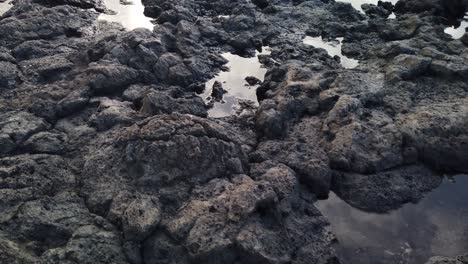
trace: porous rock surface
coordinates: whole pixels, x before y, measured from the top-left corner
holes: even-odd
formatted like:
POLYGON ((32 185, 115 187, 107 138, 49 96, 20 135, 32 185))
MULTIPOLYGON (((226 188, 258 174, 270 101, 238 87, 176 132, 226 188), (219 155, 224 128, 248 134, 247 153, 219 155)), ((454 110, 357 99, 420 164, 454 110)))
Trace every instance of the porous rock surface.
MULTIPOLYGON (((154 29, 126 30, 120 26, 96 20, 100 12, 107 12, 103 2, 95 0, 16 0, 13 7, 0 18, 0 263, 133 263, 340 263, 332 247, 336 242, 327 220, 313 204, 318 199, 326 199, 331 189, 352 206, 375 212, 387 212, 409 202, 416 202, 441 183, 441 173, 468 173, 468 43, 453 39, 443 32, 445 21, 467 5, 464 1, 402 0, 396 5, 365 6, 366 15, 354 10, 351 5, 330 0, 287 1, 271 0, 202 1, 194 0, 166 1, 144 0, 145 14, 158 19, 154 29), (247 57, 267 44, 273 51, 259 59, 269 70, 257 93, 260 106, 242 109, 230 117, 215 119, 207 116, 207 107, 199 95, 205 82, 223 68, 222 52, 234 52, 247 57), (301 43, 306 36, 344 37, 343 54, 361 60, 357 69, 345 69, 324 51, 301 43), (390 10, 397 13, 396 19, 387 19, 390 10)), ((430 263, 442 263, 436 257, 430 263)))

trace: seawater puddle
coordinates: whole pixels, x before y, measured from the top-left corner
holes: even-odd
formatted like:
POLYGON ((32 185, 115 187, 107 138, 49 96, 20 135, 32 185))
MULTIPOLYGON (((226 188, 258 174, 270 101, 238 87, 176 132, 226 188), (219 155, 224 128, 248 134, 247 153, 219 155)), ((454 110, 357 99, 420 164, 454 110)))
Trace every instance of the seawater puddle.
POLYGON ((341 258, 350 264, 389 264, 398 263, 403 264, 424 263, 431 257, 437 255, 452 257, 468 252, 468 175, 455 176, 453 182, 449 180, 444 180, 440 187, 431 192, 417 204, 406 204, 401 208, 386 214, 379 214, 364 212, 351 206, 332 193, 329 199, 315 203, 316 207, 329 219, 332 229, 339 241, 337 251, 341 258))
POLYGON ((121 24, 128 30, 132 30, 136 28, 147 28, 153 30, 155 25, 151 22, 152 18, 146 17, 144 14, 144 7, 140 0, 105 0, 105 4, 107 8, 115 12, 115 14, 101 14, 98 19, 103 20, 110 22, 116 22, 121 24))
POLYGON ((0 1, 0 16, 1 16, 9 10, 13 6, 12 1, 7 0, 3 2, 1 2, 1 0, 0 1))
MULTIPOLYGON (((377 5, 379 0, 338 0, 336 1, 341 2, 350 3, 355 9, 360 11, 363 12, 362 8, 360 7, 364 4, 370 4, 377 5)), ((387 2, 391 2, 392 4, 396 4, 397 1, 398 3, 398 0, 384 0, 387 2)))
POLYGON ((349 58, 343 55, 341 51, 342 44, 343 38, 338 38, 335 40, 326 41, 321 37, 314 37, 306 36, 303 41, 304 44, 313 46, 316 48, 322 48, 326 50, 330 56, 334 57, 335 56, 339 56, 341 60, 341 64, 344 68, 351 69, 356 67, 359 65, 359 61, 354 59, 349 58))
POLYGON ((445 32, 446 33, 452 36, 453 39, 459 39, 465 34, 466 30, 468 27, 468 13, 467 13, 461 22, 459 26, 446 27, 445 32))
POLYGON ((228 91, 223 96, 223 100, 220 102, 215 102, 212 108, 207 111, 210 117, 223 117, 231 115, 239 105, 239 100, 241 99, 253 101, 255 105, 258 105, 256 90, 259 85, 255 85, 249 86, 246 81, 245 78, 249 76, 255 77, 262 81, 267 70, 259 61, 257 55, 267 55, 271 53, 270 47, 263 47, 261 52, 256 51, 256 57, 246 58, 234 54, 228 53, 220 54, 229 62, 225 65, 230 71, 223 71, 206 83, 204 93, 200 96, 208 103, 210 103, 213 84, 217 81, 221 83, 224 90, 228 91))

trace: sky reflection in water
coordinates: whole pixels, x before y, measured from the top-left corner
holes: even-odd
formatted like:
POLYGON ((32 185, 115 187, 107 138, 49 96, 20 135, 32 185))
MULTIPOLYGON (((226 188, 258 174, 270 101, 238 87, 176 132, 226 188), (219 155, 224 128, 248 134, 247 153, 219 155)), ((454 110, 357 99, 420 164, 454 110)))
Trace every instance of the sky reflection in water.
MULTIPOLYGON (((378 4, 378 0, 336 0, 339 2, 344 2, 349 3, 356 9, 360 11, 363 11, 361 7, 361 5, 366 4, 372 4, 376 5, 378 4)), ((390 2, 393 4, 397 4, 395 3, 399 1, 397 0, 385 0, 383 1, 390 2)))
POLYGON ((123 4, 118 0, 105 0, 106 7, 111 10, 116 12, 116 15, 108 14, 102 14, 99 16, 99 20, 104 20, 110 22, 116 22, 121 24, 128 30, 132 30, 136 28, 146 28, 152 30, 155 24, 151 23, 152 18, 146 17, 144 14, 144 7, 140 0, 135 0, 129 1, 125 4, 123 4))
POLYGON ((446 179, 440 187, 430 193, 417 204, 406 204, 402 208, 386 214, 377 214, 364 212, 350 206, 332 193, 328 200, 320 201, 315 204, 331 222, 333 232, 337 235, 340 244, 337 248, 341 257, 351 264, 383 264, 400 263, 404 264, 417 263, 423 263, 430 257, 435 255, 454 256, 468 252, 468 175, 455 177, 456 184, 446 179))
POLYGON ((453 37, 451 38, 457 39, 461 38, 466 32, 466 30, 468 27, 468 13, 467 13, 464 18, 461 22, 460 26, 456 27, 455 26, 449 27, 445 29, 445 33, 449 34, 453 37))
POLYGON ((4 2, 0 2, 0 16, 1 16, 12 7, 11 1, 8 0, 4 2))
POLYGON ((338 38, 335 40, 326 41, 321 37, 314 37, 306 36, 303 41, 304 44, 313 46, 316 48, 322 48, 326 50, 331 57, 338 56, 340 57, 342 66, 345 68, 351 69, 357 67, 359 63, 359 61, 354 59, 349 58, 343 55, 341 51, 342 44, 343 38, 338 38))
MULTIPOLYGON (((444 32, 452 36, 452 38, 457 39, 461 38, 465 33, 468 26, 468 12, 466 16, 465 15, 465 20, 460 23, 462 24, 458 27, 447 27, 444 32)), ((379 0, 338 0, 336 1, 350 3, 354 8, 362 12, 363 12, 362 8, 361 7, 362 4, 372 4, 377 5, 379 0)), ((399 1, 397 0, 383 0, 385 1, 393 3, 391 4, 395 4, 399 1)), ((391 18, 395 18, 394 14, 393 14, 389 17, 391 18)))
POLYGON ((205 90, 201 97, 207 102, 208 102, 207 98, 211 96, 212 88, 215 81, 218 81, 222 83, 224 89, 228 91, 223 98, 223 102, 216 102, 213 107, 208 112, 209 116, 214 117, 222 117, 231 115, 238 104, 238 99, 245 99, 253 101, 257 106, 258 104, 256 93, 258 85, 252 86, 246 86, 245 76, 253 76, 263 81, 267 69, 262 66, 257 57, 259 55, 266 55, 271 53, 268 47, 264 47, 262 52, 257 52, 255 57, 245 58, 228 52, 221 55, 229 61, 226 65, 229 69, 229 71, 221 72, 215 77, 206 83, 205 90))

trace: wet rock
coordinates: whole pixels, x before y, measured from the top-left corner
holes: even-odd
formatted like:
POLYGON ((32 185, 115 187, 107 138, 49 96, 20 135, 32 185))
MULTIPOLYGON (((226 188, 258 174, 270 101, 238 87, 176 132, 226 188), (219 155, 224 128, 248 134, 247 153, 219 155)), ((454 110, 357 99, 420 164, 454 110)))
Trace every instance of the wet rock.
POLYGON ((105 53, 101 55, 103 60, 112 61, 117 61, 121 64, 140 71, 142 75, 151 75, 153 69, 153 65, 158 61, 160 55, 166 51, 164 44, 160 39, 154 37, 149 29, 142 28, 138 28, 124 34, 115 36, 116 42, 110 42, 105 39, 96 43, 92 50, 88 50, 88 54, 92 54, 96 57, 98 54, 105 53), (100 45, 105 45, 104 47, 100 47, 100 45))
POLYGON ((263 82, 257 78, 253 76, 249 76, 245 78, 246 81, 250 86, 259 85, 263 82))
POLYGON ((36 250, 40 252, 49 247, 57 247, 65 245, 75 229, 92 221, 86 208, 79 197, 73 193, 62 193, 52 198, 46 197, 38 200, 25 202, 17 211, 15 221, 10 221, 7 225, 5 229, 12 233, 16 234, 20 238, 32 241, 32 247, 36 250))
POLYGON ((104 1, 98 0, 35 0, 35 2, 46 6, 65 5, 73 6, 78 7, 84 9, 94 9, 99 12, 103 12, 106 8, 105 7, 104 1))
POLYGON ((386 43, 384 48, 379 51, 378 56, 380 57, 389 58, 393 58, 401 54, 405 54, 412 55, 416 54, 417 50, 417 49, 413 48, 410 46, 401 41, 393 41, 389 43, 386 43))
MULTIPOLYGON (((235 177, 233 184, 222 182, 213 182, 213 184, 218 184, 225 185, 227 189, 226 193, 213 199, 204 205, 196 205, 199 203, 196 199, 187 205, 186 210, 181 211, 179 215, 169 227, 170 232, 179 237, 180 233, 187 224, 192 226, 187 235, 186 241, 191 257, 194 261, 211 262, 216 262, 220 260, 229 262, 233 262, 236 256, 234 239, 229 235, 231 227, 232 229, 255 211, 257 207, 264 203, 268 203, 274 198, 274 194, 269 186, 260 187, 250 179, 243 176, 235 177), (210 211, 210 207, 212 212, 204 216, 200 215, 204 212, 210 211), (230 197, 231 202, 226 202, 225 197, 230 197), (230 191, 230 186, 237 186, 230 191), (196 222, 196 217, 200 217, 196 222), (230 224, 226 221, 233 222, 230 224)), ((202 195, 207 190, 200 190, 202 195)))
POLYGON ((466 32, 461 38, 460 40, 466 45, 468 46, 468 35, 466 32))
POLYGON ((441 0, 418 0, 414 1, 400 1, 400 3, 397 3, 395 7, 396 11, 404 13, 408 12, 421 13, 426 12, 430 12, 431 14, 444 16, 448 18, 458 17, 462 17, 468 8, 468 3, 464 0, 458 0, 449 2, 441 0))
POLYGON ((465 133, 459 130, 467 126, 465 115, 468 113, 467 104, 462 101, 458 103, 448 103, 432 105, 429 110, 428 106, 422 107, 402 120, 402 130, 408 145, 413 146, 417 149, 420 160, 424 161, 427 165, 439 170, 451 170, 463 172, 468 171, 468 168, 463 161, 468 153, 467 143, 468 139, 465 133))
POLYGON ((43 255, 42 260, 47 263, 82 263, 86 264, 97 263, 107 263, 126 264, 128 263, 120 243, 120 236, 115 230, 104 230, 94 225, 87 225, 78 229, 72 236, 70 240, 65 247, 56 249, 51 249, 43 255), (107 252, 107 254, 103 254, 100 252, 107 252))
POLYGON ((287 129, 287 124, 281 112, 275 109, 277 104, 271 100, 270 101, 264 100, 261 105, 259 111, 257 111, 256 118, 255 120, 257 129, 262 135, 268 138, 281 138, 286 133, 287 129))
POLYGON ((269 6, 269 1, 267 0, 256 0, 252 1, 255 5, 262 9, 263 9, 269 6))
MULTIPOLYGON (((154 91, 149 93, 142 99, 142 106, 139 112, 149 115, 156 115, 176 113, 185 114, 189 114, 202 117, 206 117, 207 113, 205 105, 202 99, 196 95, 192 94, 182 95, 182 96, 166 91, 154 91)), ((177 88, 172 88, 175 90, 177 88)))
POLYGON ((315 115, 319 108, 319 96, 320 88, 319 75, 314 75, 314 68, 310 67, 298 62, 293 63, 279 67, 273 69, 266 74, 264 83, 257 90, 257 95, 261 102, 255 118, 256 126, 259 135, 272 139, 284 137, 290 124, 299 118, 306 114, 315 115))
POLYGON ((160 7, 159 6, 155 6, 145 5, 144 14, 145 16, 150 17, 154 17, 154 18, 158 17, 161 13, 162 11, 160 7))
POLYGON ((163 80, 166 79, 169 74, 169 69, 173 66, 178 65, 176 64, 182 63, 182 59, 176 54, 168 53, 161 55, 158 60, 154 66, 154 71, 157 77, 163 80))
POLYGON ((366 123, 359 121, 359 116, 363 115, 363 110, 360 101, 354 98, 342 96, 329 113, 325 123, 325 133, 332 133, 332 139, 329 146, 328 153, 331 167, 335 169, 365 173, 370 173, 388 169, 400 165, 402 161, 400 146, 403 138, 390 118, 386 114, 377 112, 373 113, 369 116, 370 122, 366 123), (338 130, 333 131, 336 125, 341 126, 338 130), (338 123, 343 122, 342 126, 338 123))
POLYGON ((401 40, 408 39, 414 36, 417 32, 417 30, 424 24, 418 16, 408 16, 403 20, 389 20, 380 31, 379 33, 384 39, 389 41, 394 40, 401 40))
POLYGON ((161 263, 174 263, 186 264, 190 263, 188 253, 185 247, 181 245, 176 241, 171 238, 163 232, 156 232, 145 241, 143 249, 144 255, 144 262, 152 264, 161 263))
POLYGON ((289 130, 288 137, 282 140, 270 140, 261 142, 255 152, 251 153, 250 158, 252 162, 265 164, 274 163, 283 163, 292 169, 296 174, 301 182, 308 186, 313 193, 319 198, 327 198, 330 187, 332 174, 329 165, 329 160, 324 149, 314 143, 321 136, 320 127, 320 121, 316 118, 303 119, 297 126, 289 130))
POLYGON ((168 79, 171 84, 184 86, 188 86, 193 80, 193 75, 191 71, 183 64, 178 64, 169 68, 168 77, 168 79))
POLYGON ((430 58, 411 55, 400 55, 395 57, 392 63, 387 67, 386 72, 386 76, 387 80, 391 81, 404 80, 409 80, 413 79, 418 76, 427 72, 431 64, 431 60, 430 58))
POLYGON ((365 4, 362 6, 363 11, 369 16, 388 17, 392 12, 390 8, 390 10, 380 6, 376 6, 371 4, 365 4))
POLYGON ((66 150, 67 138, 66 134, 60 133, 43 132, 39 132, 28 139, 24 144, 25 148, 29 149, 33 152, 38 153, 47 153, 58 154, 62 153, 66 150))
POLYGON ((108 65, 98 65, 90 67, 87 71, 87 77, 90 81, 89 82, 90 87, 98 94, 110 94, 120 92, 124 90, 132 84, 138 83, 140 75, 137 71, 131 68, 118 64, 114 65, 110 64, 108 65))
POLYGON ((16 144, 15 143, 8 134, 0 134, 0 144, 1 154, 7 153, 15 149, 16 148, 16 144))
POLYGON ((158 198, 146 195, 139 195, 135 196, 128 192, 120 192, 114 199, 108 214, 108 218, 121 225, 124 233, 124 237, 128 240, 141 241, 145 239, 154 230, 155 230, 160 221, 160 211, 158 198))
POLYGON ((15 47, 12 51, 12 53, 16 59, 21 61, 26 60, 31 60, 40 58, 45 57, 50 57, 53 59, 53 54, 63 54, 72 53, 76 49, 80 42, 71 40, 66 45, 61 41, 52 42, 41 39, 37 40, 30 40, 26 41, 15 47))
POLYGON ((122 102, 105 98, 99 100, 99 106, 95 114, 90 117, 90 124, 94 127, 99 131, 103 131, 111 128, 116 125, 120 124, 123 125, 130 124, 132 120, 136 117, 136 112, 131 108, 132 104, 127 102, 122 102))
POLYGON ((44 8, 38 5, 32 5, 26 2, 25 4, 20 4, 9 11, 13 14, 21 14, 23 18, 17 19, 14 17, 8 17, 0 22, 0 44, 5 47, 13 48, 27 40, 42 39, 48 39, 60 37, 75 36, 84 35, 93 31, 92 27, 98 14, 89 12, 82 13, 81 9, 64 5, 51 8, 44 8))
POLYGON ((0 153, 0 262, 17 263, 306 263, 339 263, 332 248, 335 238, 329 232, 328 222, 313 205, 317 199, 327 198, 330 188, 351 205, 368 211, 385 212, 408 202, 416 202, 440 183, 440 177, 428 168, 444 172, 466 172, 466 56, 463 40, 449 40, 443 31, 441 15, 450 14, 460 3, 434 0, 401 0, 395 19, 384 19, 393 9, 392 4, 365 5, 366 15, 354 10, 350 4, 328 1, 161 1, 145 0, 146 13, 158 18, 154 32, 143 28, 126 32, 119 26, 95 21, 102 10, 102 1, 74 0, 19 0, 0 20, 0 153), (257 91, 259 106, 244 102, 235 115, 224 118, 207 118, 206 106, 196 94, 227 62, 218 54, 225 51, 253 56, 255 49, 265 45, 271 46, 272 54, 259 57, 268 69, 263 84, 253 78, 246 79, 250 85, 260 85, 257 91), (300 44, 305 33, 328 38, 344 37, 342 52, 362 61, 357 69, 345 69, 324 51, 300 44))
POLYGON ((427 264, 463 264, 468 263, 467 253, 463 255, 458 256, 454 258, 453 258, 438 256, 433 257, 429 259, 426 263, 427 264))
POLYGON ((363 210, 375 212, 387 212, 399 208, 402 204, 410 202, 416 202, 422 198, 426 192, 428 192, 437 187, 442 181, 442 177, 435 175, 432 171, 420 166, 406 166, 383 172, 368 175, 351 173, 341 173, 334 178, 332 188, 334 192, 344 200, 354 206, 363 210))
POLYGON ((28 201, 48 195, 52 196, 58 194, 59 192, 72 189, 75 183, 76 176, 71 169, 67 165, 64 159, 60 157, 52 155, 37 154, 35 155, 20 155, 12 157, 2 158, 0 161, 0 170, 2 174, 2 186, 0 194, 2 201, 0 208, 3 208, 5 214, 3 216, 8 218, 10 210, 15 210, 15 206, 25 201, 28 201))
POLYGON ((9 89, 14 88, 19 81, 20 73, 18 69, 17 70, 17 66, 10 62, 2 61, 0 61, 0 87, 3 89, 9 89))
POLYGON ((62 117, 67 116, 73 114, 86 107, 90 101, 88 89, 83 89, 85 90, 77 90, 70 93, 65 97, 59 101, 57 103, 56 116, 58 117, 62 117))
POLYGON ((467 79, 468 77, 466 77, 468 73, 468 67, 463 63, 462 63, 455 58, 449 58, 446 60, 433 60, 430 67, 431 71, 438 76, 444 77, 447 78, 456 78, 467 79))
POLYGON ((52 56, 47 56, 35 59, 28 60, 22 61, 19 65, 25 77, 30 78, 37 78, 37 81, 53 80, 57 80, 63 78, 66 73, 72 69, 73 63, 66 58, 62 55, 56 55, 52 56))
POLYGON ((27 112, 13 111, 0 114, 0 133, 4 135, 8 135, 11 139, 11 140, 17 144, 21 144, 31 136, 36 133, 46 130, 50 125, 42 119, 35 116, 27 112))
MULTIPOLYGON (((236 258, 243 262, 250 263, 261 263, 271 261, 291 261, 293 248, 306 248, 309 242, 319 248, 330 243, 322 231, 320 221, 325 220, 313 215, 314 208, 302 203, 292 210, 287 200, 290 199, 294 200, 294 194, 290 192, 297 183, 293 176, 291 184, 283 185, 284 181, 277 181, 269 183, 268 181, 255 182, 245 176, 237 176, 231 183, 221 180, 215 180, 211 182, 204 188, 197 189, 196 193, 200 198, 194 200, 181 211, 174 222, 168 227, 171 233, 187 232, 185 228, 190 228, 186 241, 191 258, 195 261, 214 262, 221 260, 233 262, 236 258), (272 184, 276 185, 278 189, 283 189, 286 193, 284 206, 275 202, 277 198, 272 188, 272 184), (313 225, 318 224, 318 236, 308 236, 304 234, 305 227, 313 225), (288 231, 294 233, 298 240, 291 240, 288 235, 278 228, 281 222, 287 225, 288 231), (293 213, 296 210, 310 210, 310 218, 301 218, 300 214, 293 213), (241 231, 236 231, 239 225, 242 225, 241 231), (225 200, 229 196, 229 201, 225 200)), ((316 255, 310 254, 315 258, 322 258, 326 261, 332 256, 324 254, 316 255)), ((271 179, 276 177, 272 175, 271 179)))
POLYGON ((0 61, 10 62, 14 63, 16 61, 15 57, 13 57, 9 49, 2 47, 0 49, 0 61))
POLYGON ((213 84, 212 89, 211 96, 214 100, 218 102, 222 101, 223 95, 228 92, 222 88, 224 87, 222 85, 219 81, 215 81, 213 84))
POLYGON ((0 260, 6 263, 19 264, 30 264, 39 263, 39 259, 31 253, 22 248, 20 244, 6 238, 1 235, 0 238, 0 260))
POLYGON ((244 172, 247 165, 244 149, 249 149, 248 145, 244 145, 242 137, 235 134, 223 125, 191 116, 174 114, 156 116, 146 119, 139 124, 122 130, 113 139, 114 143, 104 145, 90 154, 92 158, 87 161, 85 170, 89 170, 88 176, 84 181, 83 191, 91 208, 96 211, 104 210, 116 192, 115 186, 126 189, 128 176, 135 179, 132 185, 141 190, 154 188, 151 193, 161 193, 162 196, 166 196, 165 191, 176 183, 181 189, 176 192, 172 191, 166 198, 159 197, 163 204, 170 202, 174 206, 181 203, 189 187, 216 178, 244 172), (95 170, 95 164, 102 164, 102 170, 95 170), (176 201, 171 201, 173 195, 181 195, 176 201), (116 168, 114 161, 122 165, 121 169, 116 168), (147 144, 150 140, 154 144, 147 144), (116 151, 122 155, 115 155, 116 151), (149 152, 153 155, 143 154, 149 152))
POLYGON ((131 86, 123 92, 122 96, 124 100, 127 100, 135 103, 136 102, 140 101, 151 91, 151 87, 140 85, 133 85, 131 86))

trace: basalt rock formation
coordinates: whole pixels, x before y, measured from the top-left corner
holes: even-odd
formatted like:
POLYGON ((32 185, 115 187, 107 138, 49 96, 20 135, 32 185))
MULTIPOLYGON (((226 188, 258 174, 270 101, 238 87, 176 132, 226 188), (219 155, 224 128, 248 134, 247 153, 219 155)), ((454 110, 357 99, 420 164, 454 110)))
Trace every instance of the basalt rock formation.
POLYGON ((157 20, 154 30, 138 29, 127 31, 119 25, 97 20, 99 13, 106 12, 104 2, 96 0, 17 0, 0 20, 0 263, 133 263, 341 263, 332 248, 336 241, 327 220, 314 205, 315 200, 326 198, 331 190, 353 206, 373 212, 387 212, 409 202, 416 202, 441 182, 442 173, 468 173, 468 42, 454 39, 444 33, 445 20, 467 6, 465 2, 402 0, 394 7, 390 4, 366 7, 368 16, 353 9, 351 5, 330 0, 286 1, 275 0, 169 1, 144 0, 145 14, 157 20), (264 46, 269 46, 273 52, 259 59, 269 69, 258 91, 259 107, 241 109, 234 115, 223 118, 208 118, 206 105, 199 95, 206 81, 222 69, 226 61, 220 54, 227 51, 251 57, 264 46), (356 69, 345 69, 324 50, 303 44, 302 39, 306 36, 344 37, 343 54, 361 61, 356 69), (396 19, 388 19, 389 9, 396 12, 396 19))

